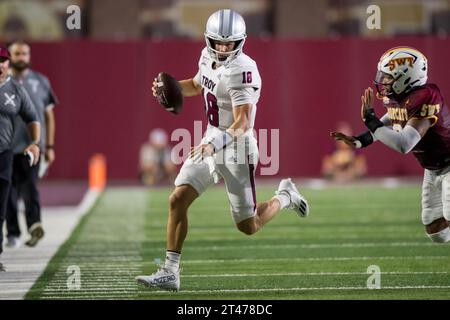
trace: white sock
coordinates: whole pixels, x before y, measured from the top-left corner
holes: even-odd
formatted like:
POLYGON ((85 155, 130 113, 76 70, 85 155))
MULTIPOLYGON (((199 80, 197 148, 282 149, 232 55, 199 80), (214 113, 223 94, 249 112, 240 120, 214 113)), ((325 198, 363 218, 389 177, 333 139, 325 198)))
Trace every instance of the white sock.
POLYGON ((178 272, 180 263, 181 253, 176 252, 167 250, 166 252, 165 267, 174 272, 178 272))
POLYGON ((282 209, 283 209, 287 208, 290 204, 290 196, 285 192, 280 192, 280 193, 274 196, 274 198, 278 200, 280 202, 281 208, 282 209))

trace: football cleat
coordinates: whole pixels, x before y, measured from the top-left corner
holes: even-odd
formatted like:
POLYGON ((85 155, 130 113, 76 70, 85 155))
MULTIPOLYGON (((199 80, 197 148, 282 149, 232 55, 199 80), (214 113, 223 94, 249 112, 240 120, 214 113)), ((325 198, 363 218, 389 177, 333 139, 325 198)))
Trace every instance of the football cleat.
POLYGON ((290 203, 287 208, 293 210, 301 217, 307 217, 309 214, 309 206, 307 200, 300 194, 295 185, 291 180, 291 178, 287 178, 289 179, 284 179, 280 182, 278 190, 274 193, 278 195, 281 194, 289 195, 290 203))
POLYGON ((139 283, 144 285, 147 287, 156 287, 165 290, 178 291, 180 287, 180 271, 174 272, 166 267, 162 266, 153 274, 149 276, 138 276, 134 279, 139 283))
POLYGON ((38 223, 35 223, 30 227, 29 232, 31 235, 31 237, 25 244, 30 247, 34 247, 37 243, 38 241, 42 239, 44 235, 44 231, 42 227, 41 223, 37 222, 38 223))

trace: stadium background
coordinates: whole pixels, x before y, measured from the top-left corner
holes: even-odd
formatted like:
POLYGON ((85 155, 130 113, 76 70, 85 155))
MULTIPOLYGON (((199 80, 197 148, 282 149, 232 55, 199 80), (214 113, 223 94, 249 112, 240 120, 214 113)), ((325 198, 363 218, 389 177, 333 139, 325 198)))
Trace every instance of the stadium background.
MULTIPOLYGON (((5 42, 18 36, 31 40, 33 67, 49 76, 61 103, 56 110, 57 130, 56 150, 58 157, 48 179, 86 179, 88 159, 98 151, 107 157, 109 179, 136 180, 139 148, 152 128, 161 127, 171 132, 178 127, 193 131, 193 120, 201 120, 206 125, 202 98, 186 99, 182 116, 174 116, 165 112, 151 96, 150 86, 154 76, 163 69, 181 79, 193 76, 196 72, 199 53, 204 44, 202 33, 208 14, 222 6, 235 8, 246 17, 249 35, 244 49, 258 64, 263 80, 263 91, 258 107, 256 129, 280 129, 280 159, 279 176, 319 177, 322 156, 332 148, 333 142, 329 136, 338 121, 348 120, 356 132, 363 130, 359 115, 359 98, 364 88, 371 85, 379 56, 388 48, 407 44, 423 51, 429 59, 429 81, 438 83, 445 97, 450 94, 450 83, 445 66, 450 55, 450 42, 447 37, 450 27, 450 1, 377 1, 273 1, 265 0, 243 1, 112 1, 106 0, 86 1, 27 1, 17 2, 5 0, 0 3, 2 9, 0 38, 5 42), (82 30, 68 30, 65 25, 68 15, 64 10, 73 2, 82 8, 82 30), (365 11, 370 4, 380 5, 382 30, 369 30, 365 25, 370 14, 365 11)), ((379 145, 363 151, 368 157, 369 176, 398 176, 421 175, 422 171, 411 154, 405 157, 379 145)), ((378 114, 383 113, 382 107, 378 104, 378 114)))
MULTIPOLYGON (((35 248, 6 248, 0 259, 8 270, 0 276, 0 299, 395 299, 450 299, 450 287, 448 246, 432 243, 425 234, 420 219, 421 205, 420 201, 422 170, 412 155, 403 156, 378 143, 361 152, 367 156, 369 178, 345 185, 319 181, 321 158, 335 146, 329 134, 341 120, 348 120, 356 132, 364 129, 360 119, 360 97, 364 88, 371 85, 380 55, 392 46, 411 45, 424 52, 429 60, 429 80, 438 84, 445 98, 450 100, 450 81, 447 77, 450 52, 450 0, 390 0, 370 1, 346 0, 234 0, 0 0, 0 41, 4 43, 16 38, 26 39, 32 44, 32 67, 48 76, 60 101, 56 114, 56 161, 40 184, 46 235, 35 248), (311 216, 301 221, 287 209, 251 238, 237 231, 229 214, 229 206, 223 184, 213 187, 190 208, 188 237, 182 259, 182 290, 177 293, 148 290, 137 285, 134 276, 152 273, 164 257, 168 198, 173 186, 149 187, 140 185, 138 179, 138 150, 153 128, 194 130, 194 119, 206 124, 201 97, 187 99, 182 115, 176 116, 164 111, 151 95, 151 81, 158 71, 164 70, 180 78, 193 76, 204 40, 202 35, 207 17, 214 11, 224 7, 235 9, 245 17, 249 36, 243 50, 257 61, 264 81, 255 129, 280 129, 280 166, 276 179, 257 179, 257 200, 272 197, 280 177, 292 176, 311 206, 311 216), (81 7, 81 30, 68 30, 66 9, 72 3, 81 7), (366 26, 369 5, 379 5, 381 12, 381 29, 370 30, 366 26), (368 266, 380 266, 381 290, 368 290, 368 266), (105 154, 107 162, 108 186, 104 189, 102 161, 89 161, 97 153, 105 154), (73 267, 81 272, 79 288, 73 288, 77 283, 73 267)), ((28 237, 22 220, 22 243, 28 237)))

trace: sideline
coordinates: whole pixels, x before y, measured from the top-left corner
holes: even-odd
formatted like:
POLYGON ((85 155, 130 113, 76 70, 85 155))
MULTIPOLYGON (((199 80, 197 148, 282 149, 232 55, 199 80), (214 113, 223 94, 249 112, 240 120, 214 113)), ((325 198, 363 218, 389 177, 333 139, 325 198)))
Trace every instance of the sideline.
MULTIPOLYGON (((22 247, 13 249, 4 246, 4 251, 1 258, 7 272, 0 272, 0 299, 5 300, 15 300, 22 299, 44 271, 48 263, 60 247, 70 236, 82 217, 92 208, 102 191, 102 189, 96 188, 89 188, 79 205, 75 207, 51 207, 43 208, 42 212, 44 229, 46 233, 43 239, 33 248, 26 247, 23 243, 28 239, 29 235, 23 231, 21 239, 22 247)), ((26 225, 24 219, 24 215, 20 214, 20 223, 22 230, 26 230, 26 225)))

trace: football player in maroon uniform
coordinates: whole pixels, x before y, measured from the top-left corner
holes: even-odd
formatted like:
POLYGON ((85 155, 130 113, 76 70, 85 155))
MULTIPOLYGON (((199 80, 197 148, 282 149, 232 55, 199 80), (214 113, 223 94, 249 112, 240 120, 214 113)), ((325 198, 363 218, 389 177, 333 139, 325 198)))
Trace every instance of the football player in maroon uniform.
POLYGON ((362 105, 361 114, 362 119, 369 130, 357 136, 348 136, 338 132, 332 132, 331 136, 357 148, 365 147, 378 140, 393 149, 404 154, 412 152, 424 169, 424 176, 422 188, 422 221, 429 237, 433 242, 440 243, 450 242, 450 112, 437 85, 427 83, 427 73, 428 69, 426 57, 418 50, 408 47, 397 47, 386 51, 379 60, 375 82, 378 97, 382 99, 387 110, 386 114, 380 119, 376 116, 373 106, 374 96, 372 88, 367 88, 361 98, 362 105))

